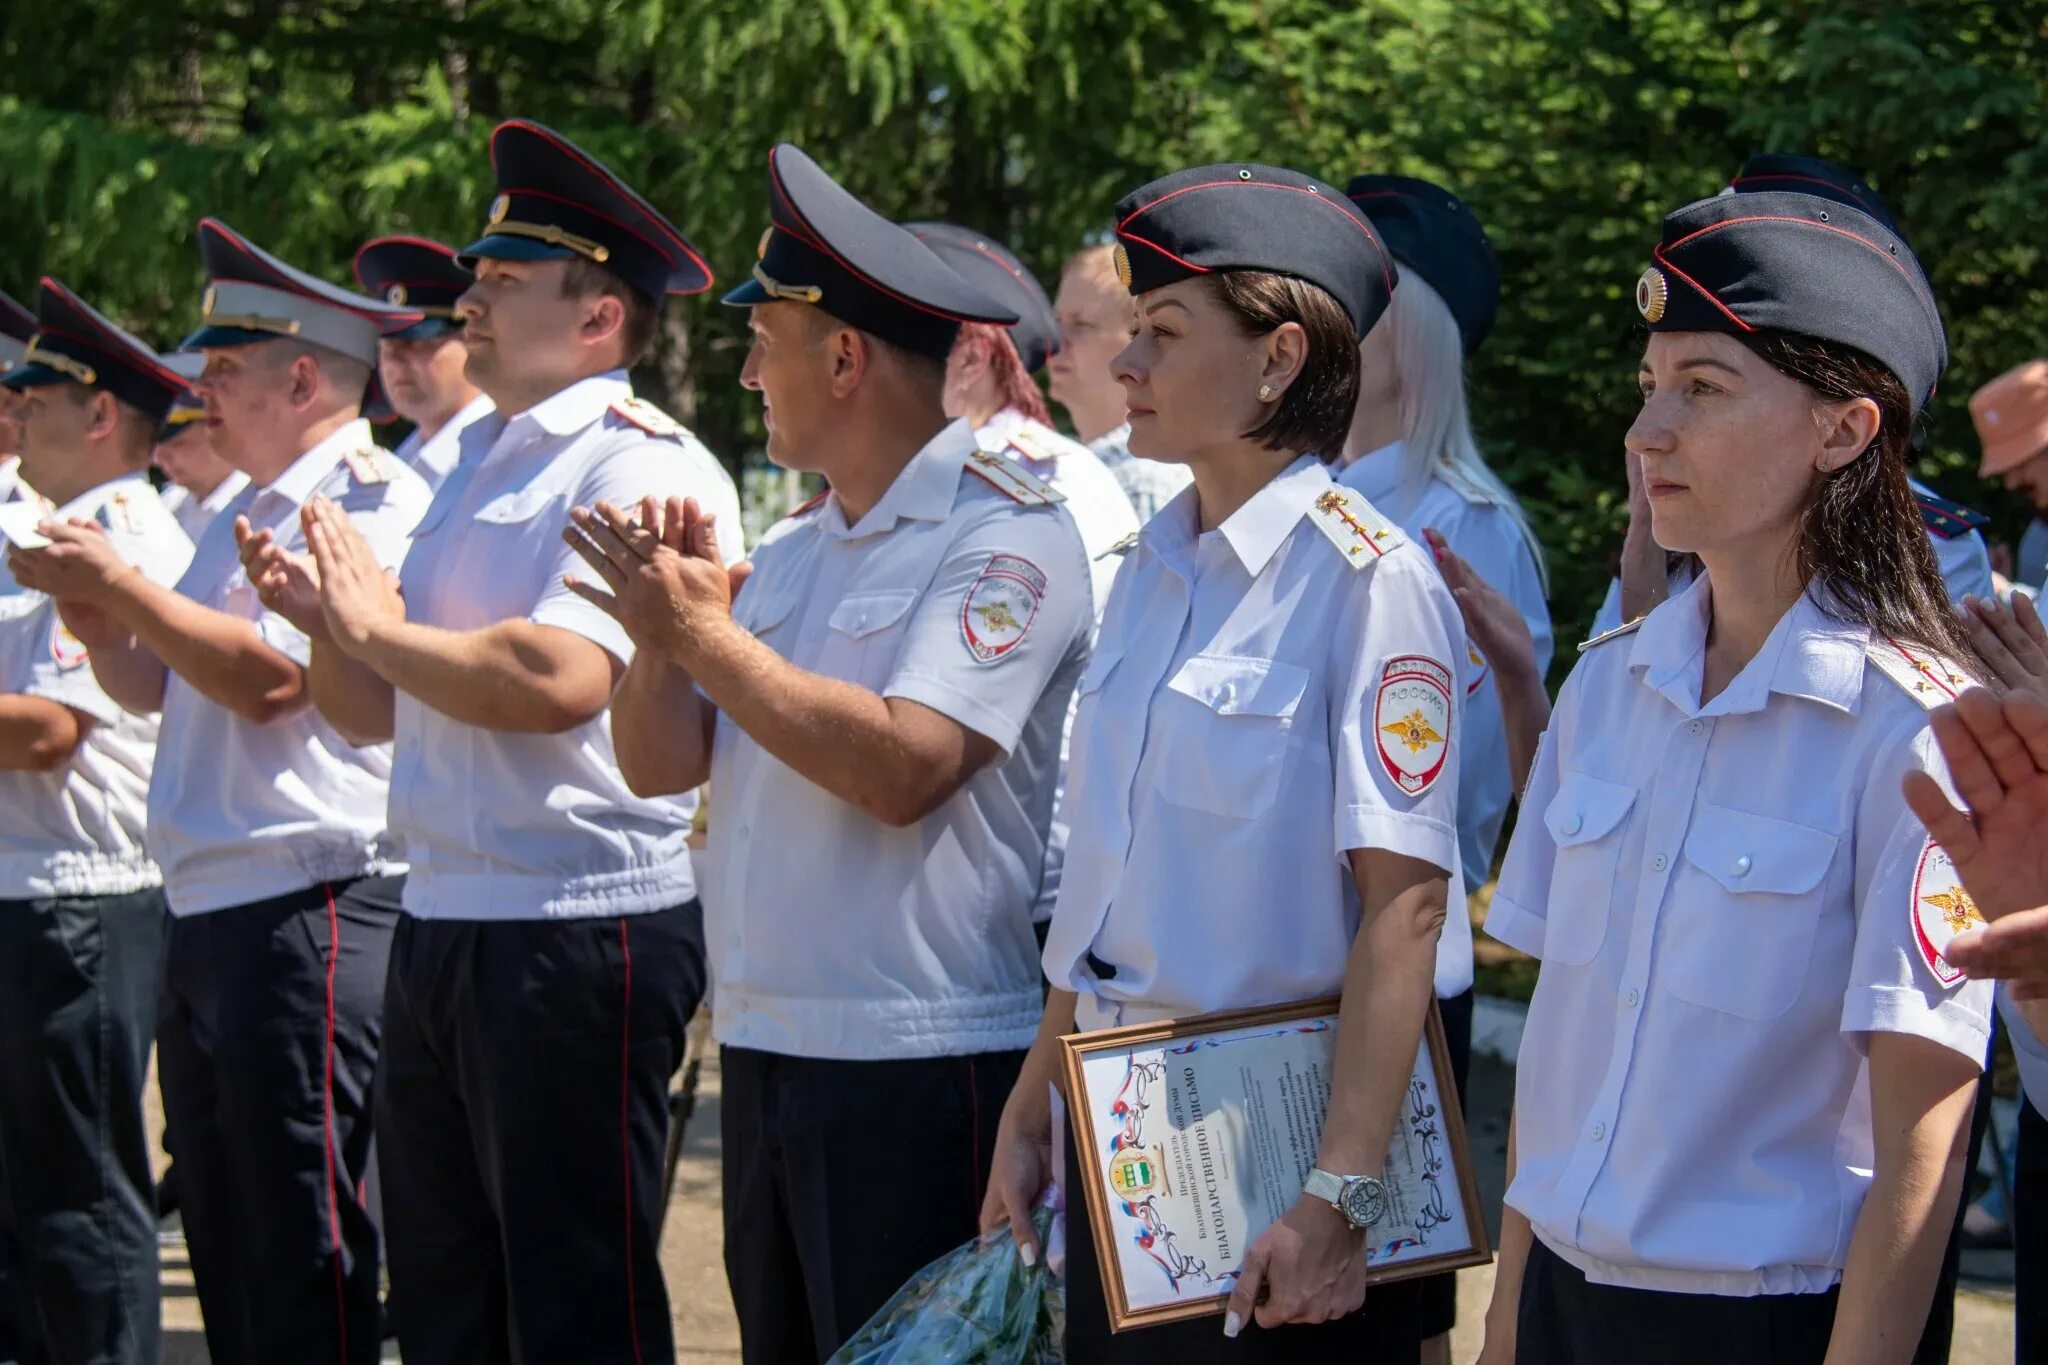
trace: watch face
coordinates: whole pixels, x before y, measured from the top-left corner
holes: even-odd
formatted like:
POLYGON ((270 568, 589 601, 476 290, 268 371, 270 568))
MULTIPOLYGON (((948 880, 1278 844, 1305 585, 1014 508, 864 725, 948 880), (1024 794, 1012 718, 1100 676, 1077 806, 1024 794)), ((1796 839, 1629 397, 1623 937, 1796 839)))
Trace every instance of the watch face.
POLYGON ((1383 1185, 1376 1179, 1368 1177, 1347 1182, 1339 1201, 1340 1210, 1355 1228, 1366 1228, 1380 1220, 1386 1212, 1387 1202, 1383 1185))

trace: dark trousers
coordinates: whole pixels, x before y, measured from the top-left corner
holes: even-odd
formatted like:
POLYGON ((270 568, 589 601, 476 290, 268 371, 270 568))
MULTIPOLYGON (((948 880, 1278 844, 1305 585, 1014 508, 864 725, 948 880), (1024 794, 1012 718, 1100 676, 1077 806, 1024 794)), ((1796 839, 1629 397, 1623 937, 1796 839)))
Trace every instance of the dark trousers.
POLYGON ((975 1236, 1000 1113, 1022 1067, 1022 1051, 879 1062, 813 1059, 727 1047, 720 1051, 725 1261, 748 1365, 792 1365, 825 1359, 864 1324, 916 1271, 975 1236))
POLYGON ((1839 1286, 1824 1293, 1737 1297, 1667 1292, 1594 1284, 1537 1238, 1530 1249, 1518 1310, 1516 1365, 1723 1365, 1820 1365, 1826 1355, 1839 1297, 1839 1286))
MULTIPOLYGON (((1448 1049, 1448 1057, 1460 1108, 1463 1113, 1471 1055, 1471 1043, 1475 998, 1470 988, 1460 995, 1438 1003, 1448 1049)), ((1451 1332, 1456 1320, 1456 1272, 1447 1272, 1418 1280, 1416 1289, 1420 1302, 1420 1331, 1424 1340, 1451 1332)))
POLYGON ((361 1365, 379 1357, 377 1231, 357 1196, 370 1142, 370 1095, 379 1047, 383 984, 403 879, 379 877, 320 885, 257 903, 170 920, 159 1044, 159 1068, 168 1126, 175 1138, 182 1218, 214 1365, 361 1365))
POLYGON ((407 1365, 664 1365, 673 1359, 672 1329, 658 1252, 668 1085, 685 1053, 687 1027, 705 987, 702 911, 697 901, 651 914, 578 920, 446 921, 403 919, 392 950, 384 1055, 378 1076, 379 1164, 400 1343, 407 1365))
POLYGON ((1145 1327, 1112 1336, 1099 1259, 1083 1197, 1071 1174, 1082 1169, 1070 1126, 1064 1135, 1069 1186, 1067 1221, 1067 1365, 1139 1365, 1166 1360, 1178 1365, 1268 1365, 1308 1361, 1340 1361, 1368 1365, 1416 1365, 1422 1335, 1422 1299, 1418 1280, 1371 1287, 1361 1312, 1327 1323, 1266 1328, 1249 1321, 1235 1340, 1223 1336, 1221 1314, 1145 1327))
POLYGON ((2016 1333, 2015 1361, 2020 1365, 2048 1365, 2048 1122, 2036 1108, 2034 1098, 2028 1095, 2021 1104, 2014 1178, 2016 1333))
POLYGON ((153 1191, 142 1104, 163 964, 165 911, 161 890, 124 895, 0 901, 0 1138, 14 1263, 9 1269, 19 1347, 25 1359, 55 1365, 153 1365, 160 1353, 159 1273, 153 1191))

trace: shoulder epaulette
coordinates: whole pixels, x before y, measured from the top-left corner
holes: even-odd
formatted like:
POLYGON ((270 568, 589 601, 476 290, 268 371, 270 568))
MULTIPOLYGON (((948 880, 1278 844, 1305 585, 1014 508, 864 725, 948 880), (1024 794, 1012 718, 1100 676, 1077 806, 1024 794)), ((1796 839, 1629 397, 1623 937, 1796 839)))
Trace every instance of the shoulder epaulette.
POLYGON ((1962 504, 1931 493, 1916 491, 1915 496, 1925 527, 1931 535, 1943 540, 1954 539, 1980 529, 1990 523, 1990 518, 1962 504))
POLYGON ((1923 707, 1931 710, 1949 702, 1972 683, 1969 678, 1946 660, 1916 648, 1904 646, 1889 638, 1873 634, 1865 651, 1869 661, 1923 707))
POLYGON ((1065 502, 1064 495, 1016 462, 999 453, 985 450, 977 450, 968 455, 967 469, 995 487, 1013 500, 1025 506, 1039 506, 1065 502))
POLYGON ((371 445, 346 451, 341 457, 354 482, 359 485, 379 485, 388 482, 392 476, 392 469, 387 455, 380 446, 371 445))
POLYGON ((654 404, 634 394, 615 401, 610 410, 629 423, 656 437, 672 437, 684 431, 683 425, 654 404))
POLYGON ((139 533, 139 525, 132 502, 124 491, 114 491, 101 508, 101 524, 110 530, 118 530, 123 534, 134 535, 139 533))
POLYGON ((1609 641, 1634 632, 1642 625, 1645 617, 1640 617, 1596 635, 1577 645, 1577 653, 1583 654, 1596 647, 1609 641))
POLYGON ((1141 533, 1134 531, 1126 534, 1094 557, 1097 561, 1114 556, 1124 556, 1137 546, 1141 533))
POLYGON ((1013 452, 1021 458, 1046 462, 1056 461, 1055 453, 1047 449, 1033 436, 1027 431, 1020 430, 1011 434, 1008 438, 1008 451, 1013 452))
POLYGON ((788 513, 785 519, 793 519, 807 514, 822 506, 829 496, 832 490, 828 487, 803 503, 788 513))
POLYGON ((1343 486, 1332 486, 1318 493, 1309 510, 1310 517, 1354 569, 1361 568, 1406 543, 1406 538, 1394 524, 1386 519, 1360 494, 1343 486))

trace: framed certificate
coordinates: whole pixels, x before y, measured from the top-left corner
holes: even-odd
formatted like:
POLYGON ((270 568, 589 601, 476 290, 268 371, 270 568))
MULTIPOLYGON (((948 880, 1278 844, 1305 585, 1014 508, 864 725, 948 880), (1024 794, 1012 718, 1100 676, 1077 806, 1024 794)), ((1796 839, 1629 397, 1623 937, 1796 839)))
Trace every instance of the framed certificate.
MULTIPOLYGON (((1080 1169, 1069 1174, 1083 1190, 1114 1332, 1223 1311, 1251 1243, 1296 1202, 1315 1160, 1331 1089, 1338 1000, 1322 1000, 1063 1036, 1064 1076, 1080 1169)), ((1492 1257, 1438 1014, 1433 1003, 1380 1178, 1387 1192, 1388 1212, 1368 1231, 1369 1283, 1377 1284, 1483 1264, 1492 1257)))

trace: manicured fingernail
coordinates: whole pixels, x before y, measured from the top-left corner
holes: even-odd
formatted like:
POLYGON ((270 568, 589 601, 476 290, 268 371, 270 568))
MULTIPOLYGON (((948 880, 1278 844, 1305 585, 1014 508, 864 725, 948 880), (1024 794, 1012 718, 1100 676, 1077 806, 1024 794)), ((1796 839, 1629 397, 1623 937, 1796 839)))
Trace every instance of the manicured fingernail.
POLYGON ((1037 1253, 1035 1248, 1032 1244, 1027 1243, 1020 1245, 1020 1257, 1027 1268, 1035 1267, 1037 1260, 1037 1253))
POLYGON ((1243 1325, 1241 1317, 1234 1310, 1226 1314, 1223 1326, 1223 1333, 1227 1338, 1234 1339, 1240 1334, 1243 1325))

